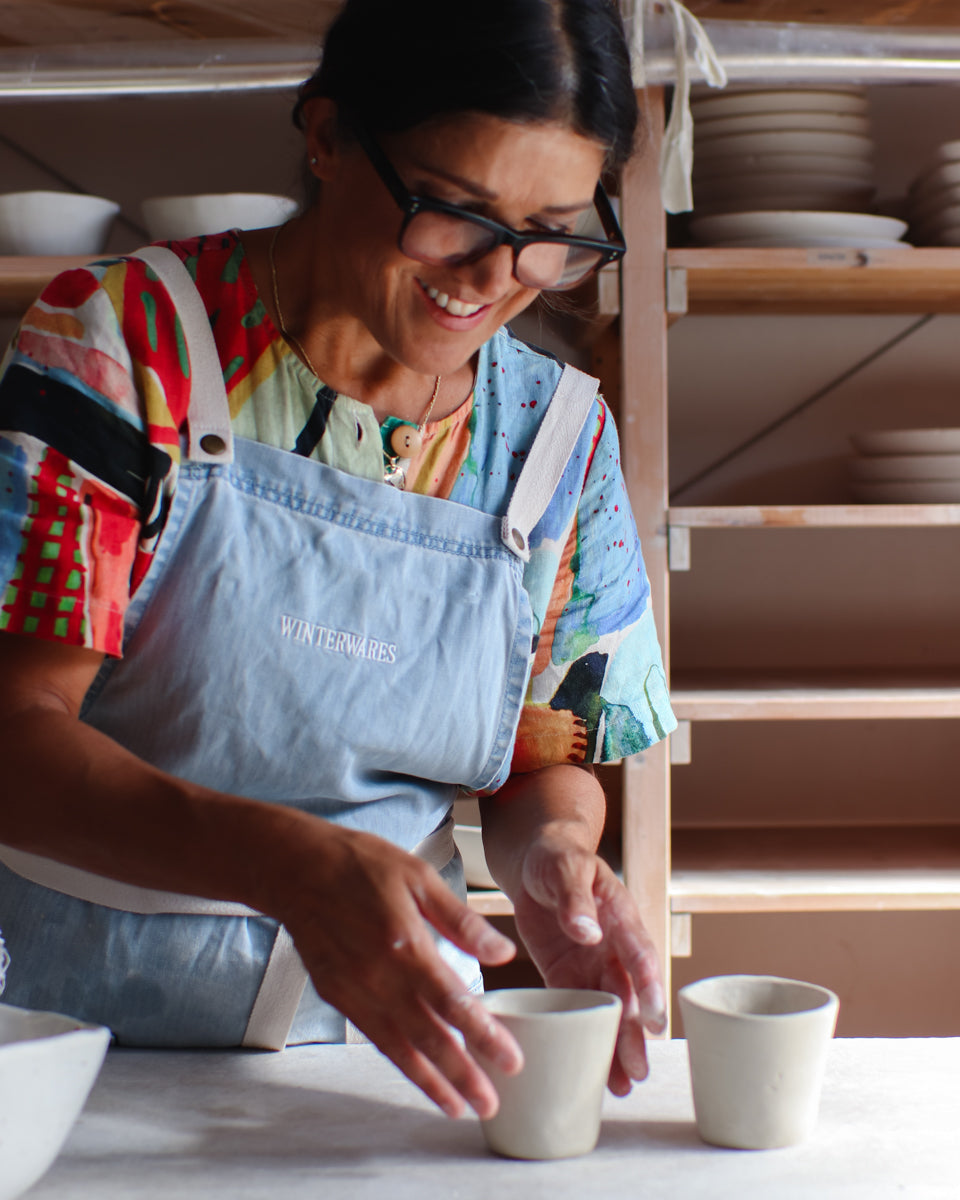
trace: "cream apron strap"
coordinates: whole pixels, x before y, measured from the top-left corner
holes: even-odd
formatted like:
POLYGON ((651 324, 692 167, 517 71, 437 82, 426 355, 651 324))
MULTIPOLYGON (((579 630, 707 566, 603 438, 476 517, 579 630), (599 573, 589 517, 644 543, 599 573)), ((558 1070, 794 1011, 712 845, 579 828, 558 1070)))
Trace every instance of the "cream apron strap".
POLYGON ((502 521, 501 536, 504 543, 524 562, 529 561, 529 541, 530 533, 546 511, 579 438, 597 394, 600 381, 566 364, 529 453, 502 521))
POLYGON ((186 346, 191 376, 191 396, 188 419, 188 455, 191 460, 209 463, 227 463, 233 460, 233 439, 229 408, 220 361, 204 304, 189 272, 175 252, 160 246, 146 246, 130 255, 144 261, 161 280, 176 308, 186 346))
POLYGON ((109 908, 143 915, 178 914, 217 916, 262 916, 255 910, 240 903, 216 900, 141 887, 112 879, 4 845, 0 845, 0 861, 15 873, 31 882, 72 897, 109 908))
POLYGON ((308 975, 291 937, 284 925, 279 925, 255 1002, 249 1016, 242 1043, 243 1047, 276 1050, 284 1048, 307 981, 308 975))

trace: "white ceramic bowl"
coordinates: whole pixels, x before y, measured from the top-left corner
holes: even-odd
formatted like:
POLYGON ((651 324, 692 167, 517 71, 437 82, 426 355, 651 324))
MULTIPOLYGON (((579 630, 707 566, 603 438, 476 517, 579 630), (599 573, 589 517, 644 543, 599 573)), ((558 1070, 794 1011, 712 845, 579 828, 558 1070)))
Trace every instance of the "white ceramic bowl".
POLYGON ((479 826, 465 825, 455 825, 454 838, 463 860, 465 877, 468 887, 485 888, 497 888, 497 884, 488 870, 483 850, 482 831, 479 826))
POLYGON ((99 1072, 111 1037, 110 1030, 53 1013, 32 1011, 0 1004, 0 1200, 10 1200, 23 1194, 48 1170, 62 1147, 83 1106, 99 1072))
POLYGON ((222 232, 229 229, 255 229, 279 224, 293 216, 299 207, 295 200, 283 195, 252 193, 213 194, 153 197, 142 201, 141 210, 146 228, 153 241, 182 240, 205 234, 222 232))
POLYGON ((0 194, 0 255, 95 255, 103 252, 114 218, 121 208, 115 202, 99 197, 84 194, 50 191, 27 191, 0 194))

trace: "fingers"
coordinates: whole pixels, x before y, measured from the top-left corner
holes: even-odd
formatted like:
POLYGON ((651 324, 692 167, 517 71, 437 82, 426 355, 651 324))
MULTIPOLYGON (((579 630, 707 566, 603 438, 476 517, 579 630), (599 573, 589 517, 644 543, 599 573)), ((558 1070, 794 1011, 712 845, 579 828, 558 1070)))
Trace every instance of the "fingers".
POLYGON ((598 861, 595 855, 577 846, 568 846, 560 852, 553 850, 540 851, 535 847, 524 861, 523 883, 529 895, 541 905, 554 911, 559 928, 570 940, 579 945, 590 946, 600 944, 604 935, 600 922, 594 892, 598 861))
POLYGON ((641 1023, 652 1032, 658 1034, 664 1031, 667 1025, 666 1002, 656 950, 641 922, 632 899, 620 884, 600 901, 601 917, 609 949, 623 968, 629 980, 641 1023))

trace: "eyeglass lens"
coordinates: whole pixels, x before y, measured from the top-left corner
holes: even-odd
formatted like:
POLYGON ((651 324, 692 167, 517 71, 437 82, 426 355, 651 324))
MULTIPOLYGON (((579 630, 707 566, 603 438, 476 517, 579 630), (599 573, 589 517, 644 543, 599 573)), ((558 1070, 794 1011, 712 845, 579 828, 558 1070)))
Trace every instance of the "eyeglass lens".
MULTIPOLYGON (((465 219, 446 213, 425 210, 414 215, 408 222, 404 231, 401 248, 406 255, 429 265, 459 265, 481 257, 492 249, 497 239, 492 231, 465 219)), ((553 289, 569 287, 583 279, 596 267, 602 256, 599 252, 588 247, 546 242, 536 242, 524 246, 516 257, 515 270, 518 281, 525 286, 540 289, 553 289)))

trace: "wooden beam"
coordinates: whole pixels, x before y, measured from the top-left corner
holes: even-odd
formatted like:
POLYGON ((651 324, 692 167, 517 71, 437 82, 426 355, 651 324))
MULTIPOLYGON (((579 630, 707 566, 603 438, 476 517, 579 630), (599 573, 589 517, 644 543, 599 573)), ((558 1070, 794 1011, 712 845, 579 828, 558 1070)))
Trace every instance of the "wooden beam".
POLYGON ((698 19, 759 21, 776 23, 795 22, 818 24, 845 25, 960 28, 960 7, 955 0, 708 0, 686 0, 686 6, 698 19))

